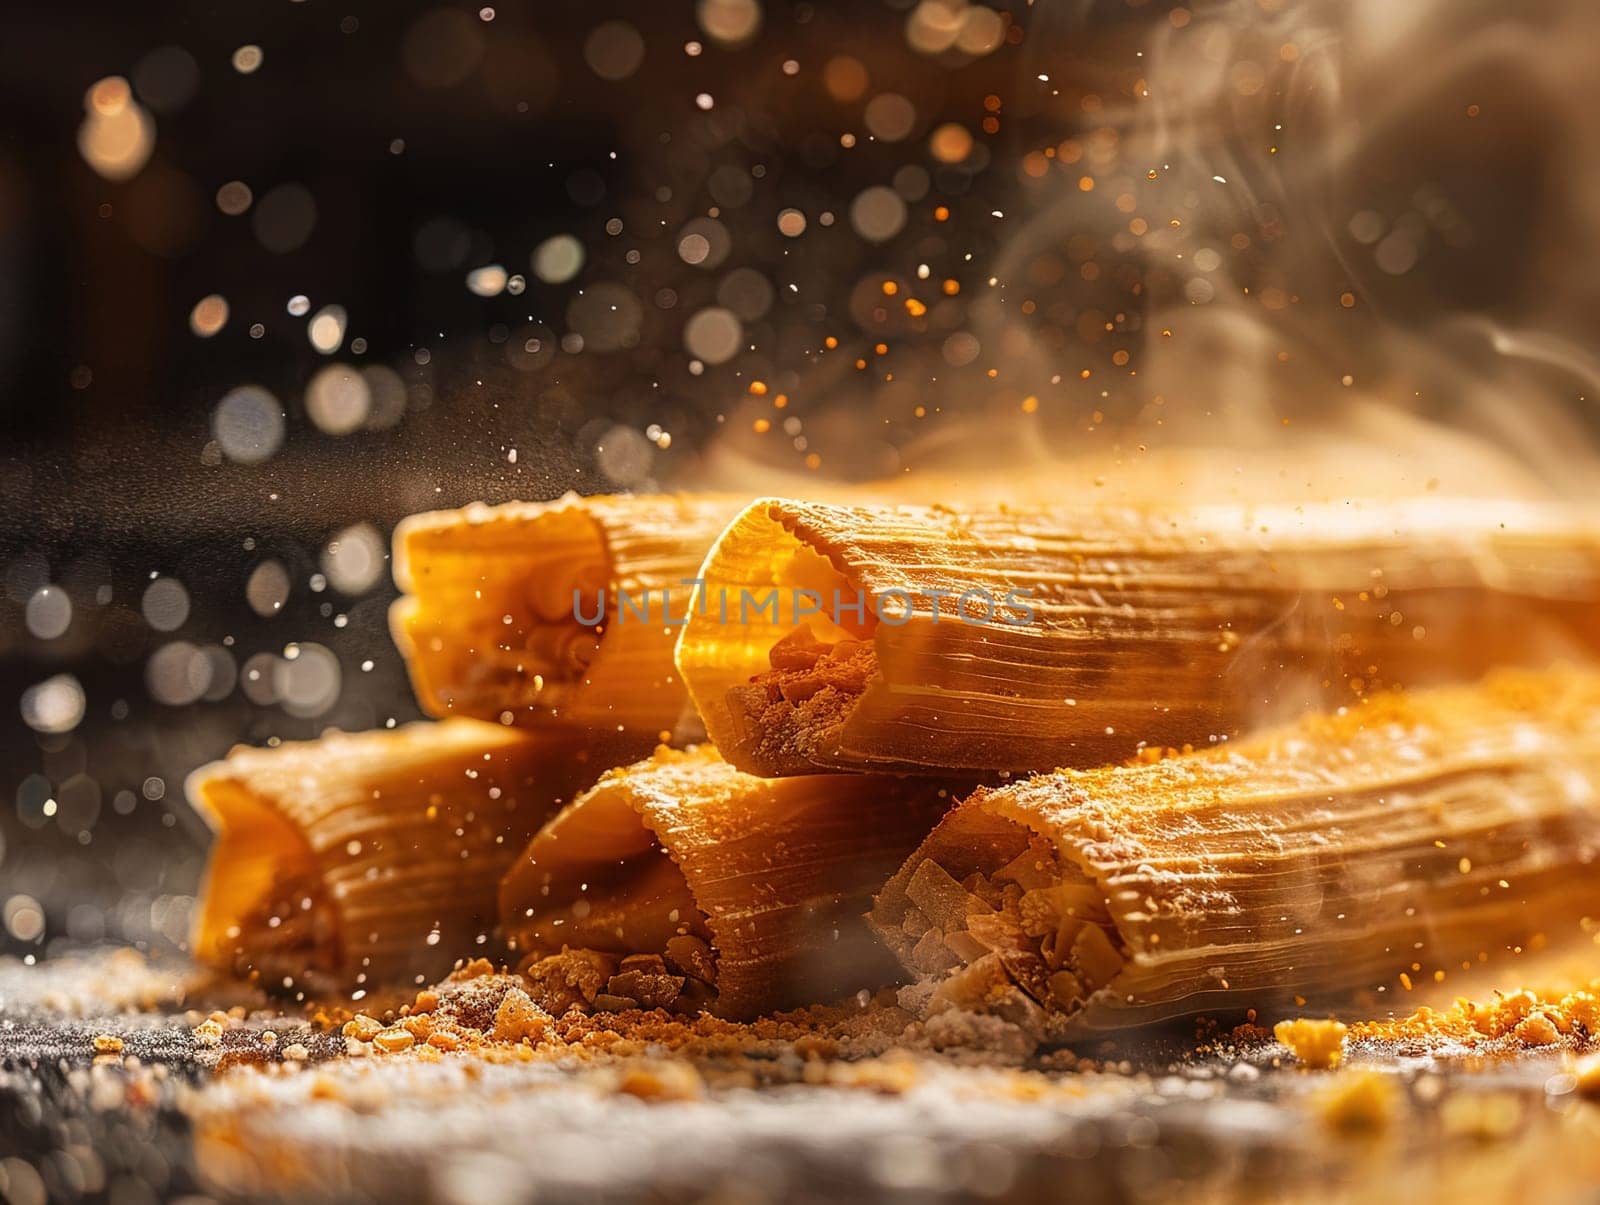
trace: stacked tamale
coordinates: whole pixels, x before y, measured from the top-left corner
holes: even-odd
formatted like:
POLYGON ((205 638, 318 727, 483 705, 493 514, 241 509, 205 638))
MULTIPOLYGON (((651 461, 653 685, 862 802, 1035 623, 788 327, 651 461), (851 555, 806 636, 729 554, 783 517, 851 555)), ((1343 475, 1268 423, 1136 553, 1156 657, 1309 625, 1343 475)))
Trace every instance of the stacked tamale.
POLYGON ((1578 667, 1600 644, 1600 524, 1560 505, 1444 498, 1273 506, 996 505, 900 507, 668 496, 568 499, 415 516, 397 531, 394 631, 431 724, 235 754, 193 776, 190 792, 220 829, 196 954, 270 985, 403 981, 436 974, 457 958, 508 948, 535 997, 551 1009, 713 1011, 732 1018, 828 1000, 911 977, 905 1002, 996 1014, 1045 1042, 1207 1011, 1321 1009, 1575 934, 1600 905, 1600 674, 1578 667))

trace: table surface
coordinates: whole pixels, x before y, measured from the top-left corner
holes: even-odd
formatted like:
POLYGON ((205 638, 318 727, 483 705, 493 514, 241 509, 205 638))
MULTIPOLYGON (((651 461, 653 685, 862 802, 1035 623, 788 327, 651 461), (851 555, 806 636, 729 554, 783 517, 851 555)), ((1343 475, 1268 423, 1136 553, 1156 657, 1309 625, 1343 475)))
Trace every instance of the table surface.
POLYGON ((1207 1051, 1175 1038, 1095 1051, 1097 1070, 1043 1070, 990 1057, 890 1050, 859 1062, 817 1062, 787 1043, 764 1043, 754 1057, 694 1057, 694 1099, 650 1100, 620 1086, 636 1064, 656 1069, 679 1058, 664 1048, 629 1059, 576 1057, 492 1062, 474 1056, 347 1058, 343 1039, 263 1008, 210 1048, 195 1041, 195 1011, 223 1001, 186 998, 187 968, 148 967, 122 956, 92 955, 33 966, 0 961, 0 1200, 170 1200, 554 1201, 1143 1200, 1593 1200, 1600 1191, 1600 1108, 1574 1093, 1571 1050, 1516 1056, 1392 1043, 1356 1043, 1339 1072, 1303 1071, 1271 1040, 1207 1051), (1353 1129, 1339 1122, 1340 1104, 1373 1124, 1353 1129), (97 1036, 120 1038, 121 1052, 96 1054, 97 1036), (282 1051, 299 1043, 305 1060, 287 1068, 282 1051))

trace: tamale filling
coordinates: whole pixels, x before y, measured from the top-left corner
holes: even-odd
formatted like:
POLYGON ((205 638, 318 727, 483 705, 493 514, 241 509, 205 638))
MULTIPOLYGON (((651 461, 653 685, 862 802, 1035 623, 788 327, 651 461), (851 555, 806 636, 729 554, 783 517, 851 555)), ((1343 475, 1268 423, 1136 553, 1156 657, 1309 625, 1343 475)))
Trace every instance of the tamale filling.
POLYGON ((977 866, 958 855, 941 859, 937 848, 916 867, 903 887, 907 908, 899 924, 913 944, 907 964, 920 975, 938 980, 930 1005, 993 1013, 1020 1024, 1038 1038, 1048 1037, 1054 1026, 1080 1009, 1090 995, 1110 982, 1122 968, 1125 955, 1102 894, 1079 869, 1062 861, 1047 839, 1011 821, 995 818, 977 866))
POLYGON ((563 855, 554 870, 534 866, 525 870, 533 901, 524 905, 514 943, 525 949, 563 951, 546 957, 530 956, 522 966, 546 1006, 558 1012, 576 1004, 606 1012, 638 1007, 693 1013, 715 999, 716 962, 704 916, 695 903, 684 876, 637 813, 620 800, 602 798, 563 816, 550 830, 563 855))

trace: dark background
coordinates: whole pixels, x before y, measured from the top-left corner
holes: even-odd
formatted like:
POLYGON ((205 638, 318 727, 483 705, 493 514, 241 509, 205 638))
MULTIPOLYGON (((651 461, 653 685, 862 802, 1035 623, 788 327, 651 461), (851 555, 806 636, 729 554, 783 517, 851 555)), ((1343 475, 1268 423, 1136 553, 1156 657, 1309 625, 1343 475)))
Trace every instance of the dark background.
POLYGON ((181 941, 200 869, 206 833, 182 800, 182 776, 231 745, 406 721, 418 713, 386 631, 387 566, 358 589, 319 579, 328 542, 358 523, 385 543, 397 519, 419 509, 584 491, 711 485, 779 489, 813 477, 872 480, 963 455, 1000 467, 1086 452, 1128 452, 1196 430, 1229 448, 1292 430, 1313 441, 1370 405, 1484 432, 1555 481, 1585 478, 1596 315, 1594 164, 1595 21, 1581 3, 1431 5, 1431 20, 1381 36, 1341 4, 1044 1, 989 11, 964 51, 924 25, 967 20, 959 3, 765 1, 753 36, 728 46, 704 29, 693 2, 476 4, 275 0, 245 5, 162 2, 9 6, 0 51, 0 577, 0 950, 34 954, 60 940, 181 941), (150 157, 130 179, 106 179, 78 149, 88 93, 106 77, 124 77, 155 130, 150 157), (283 443, 262 463, 239 463, 212 427, 219 401, 246 384, 269 391, 285 414, 283 443), (314 376, 334 364, 364 374, 376 407, 358 431, 330 434, 305 406, 314 376), (62 673, 81 685, 85 713, 68 732, 40 732, 24 721, 26 691, 62 673), (744 310, 738 352, 717 364, 697 362, 687 320, 717 305, 744 310), (529 256, 556 235, 575 237, 586 256, 573 280, 541 281, 529 256), (874 187, 901 197, 904 225, 880 240, 852 212, 874 187), (145 592, 157 576, 181 583, 189 609, 175 629, 150 623, 145 592), (304 665, 338 663, 340 689, 309 702, 285 655, 297 646, 304 665), (643 43, 636 71, 607 80, 587 60, 620 37, 643 43), (312 347, 307 324, 327 304, 344 307, 348 329, 331 355, 312 347), (41 636, 27 609, 42 589, 71 600, 65 632, 41 636), (491 264, 525 280, 523 292, 476 296, 467 274, 491 264), (197 335, 190 313, 212 293, 229 306, 220 332, 197 335), (909 130, 898 133, 869 103, 887 92, 910 105, 909 130), (711 219, 713 255, 687 263, 680 241, 711 219), (238 180, 251 190, 244 212, 226 213, 218 190, 238 180), (276 612, 249 605, 271 597, 272 561, 290 587, 276 612), (972 138, 956 156, 935 132, 952 122, 972 138), (247 44, 262 48, 261 66, 243 74, 231 60, 247 44), (155 680, 204 663, 186 691, 155 680), (806 215, 798 238, 779 231, 784 209, 806 215))

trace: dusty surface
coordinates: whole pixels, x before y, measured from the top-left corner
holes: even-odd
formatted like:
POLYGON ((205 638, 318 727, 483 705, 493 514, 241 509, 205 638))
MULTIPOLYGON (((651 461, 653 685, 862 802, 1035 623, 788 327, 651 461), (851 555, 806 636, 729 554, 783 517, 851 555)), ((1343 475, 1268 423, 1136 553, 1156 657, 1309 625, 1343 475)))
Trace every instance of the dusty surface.
POLYGON ((918 1021, 889 998, 783 1016, 748 1026, 645 1015, 553 1018, 524 1006, 514 978, 477 977, 410 1001, 364 1001, 376 1030, 346 1011, 293 1015, 190 986, 186 972, 119 955, 30 967, 0 963, 0 1195, 12 1200, 329 1199, 386 1201, 1023 1200, 1070 1191, 1074 1200, 1398 1198, 1472 1200, 1576 1198, 1600 1178, 1600 1109, 1579 1090, 1585 1032, 1533 1044, 1510 1028, 1494 1036, 1451 1025, 1356 1028, 1338 1070, 1307 1071, 1265 1030, 1253 1027, 1040 1056, 1008 1048, 1002 1034, 918 1021), (459 1034, 456 1046, 412 1040, 385 1054, 381 1033, 459 1034))

